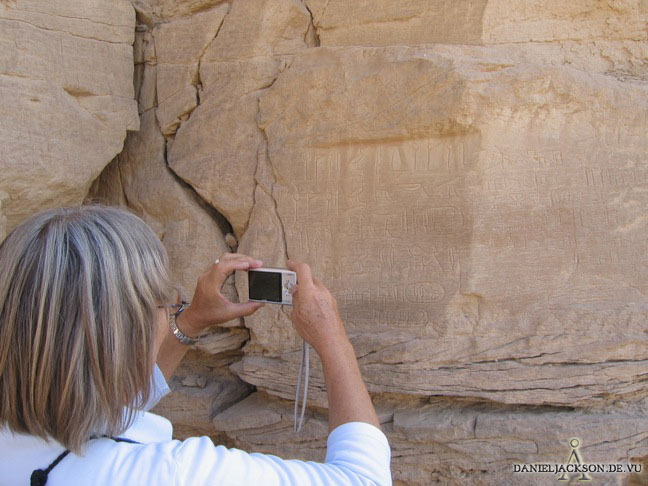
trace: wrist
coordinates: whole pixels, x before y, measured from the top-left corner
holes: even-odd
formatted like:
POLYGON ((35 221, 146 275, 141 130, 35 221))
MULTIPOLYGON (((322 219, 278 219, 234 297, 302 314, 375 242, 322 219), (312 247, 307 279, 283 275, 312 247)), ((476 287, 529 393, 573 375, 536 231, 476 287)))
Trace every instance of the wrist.
POLYGON ((193 339, 197 338, 202 332, 196 328, 194 324, 193 316, 191 313, 190 307, 176 317, 176 324, 181 332, 186 336, 193 339))

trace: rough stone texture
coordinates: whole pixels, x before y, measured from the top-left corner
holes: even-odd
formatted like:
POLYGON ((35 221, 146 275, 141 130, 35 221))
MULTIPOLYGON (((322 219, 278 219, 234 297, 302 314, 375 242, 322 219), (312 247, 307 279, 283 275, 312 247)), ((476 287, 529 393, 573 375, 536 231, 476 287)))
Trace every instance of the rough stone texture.
POLYGON ((648 12, 643 0, 604 0, 596 2, 577 0, 569 2, 550 0, 541 2, 500 0, 453 1, 445 0, 430 2, 423 0, 411 0, 399 2, 364 0, 349 3, 342 0, 304 0, 313 16, 313 21, 322 46, 356 45, 373 46, 433 44, 488 44, 569 41, 627 40, 645 41, 646 33, 645 28, 648 12))
POLYGON ((210 9, 215 6, 225 3, 224 0, 131 0, 139 15, 140 20, 147 25, 152 26, 161 21, 162 22, 188 16, 210 9))
POLYGON ((156 112, 163 133, 169 135, 175 132, 180 123, 182 117, 188 116, 197 105, 200 88, 199 63, 205 50, 216 35, 229 8, 227 3, 215 9, 199 13, 194 16, 158 25, 153 33, 155 40, 157 64, 157 96, 158 104, 156 112))
MULTIPOLYGON (((329 2, 306 1, 307 13, 293 2, 256 2, 252 10, 235 1, 199 62, 199 103, 169 141, 169 166, 230 221, 240 241, 239 250, 262 258, 270 265, 284 265, 286 257, 306 259, 336 295, 368 385, 394 449, 395 484, 463 483, 549 484, 555 477, 511 475, 512 462, 566 462, 571 436, 581 438, 583 455, 591 462, 633 461, 646 455, 645 428, 646 283, 645 220, 648 139, 645 5, 639 2, 546 2, 541 6, 495 2, 329 2)), ((214 426, 243 448, 313 460, 323 459, 327 403, 320 361, 313 356, 308 420, 302 436, 292 434, 292 403, 301 345, 285 310, 269 306, 244 322, 252 337, 231 370, 260 391, 214 417, 214 426)), ((237 292, 246 299, 245 279, 238 275, 237 292)))
POLYGON ((254 388, 231 373, 225 365, 241 358, 239 352, 208 354, 197 351, 191 351, 186 356, 169 383, 172 393, 168 395, 155 407, 154 412, 163 415, 173 421, 175 437, 190 437, 200 435, 209 435, 218 444, 232 445, 232 440, 220 429, 213 426, 212 419, 235 403, 242 401, 254 388))
MULTIPOLYGON (((379 419, 395 453, 392 468, 396 484, 509 484, 514 485, 537 484, 556 484, 556 477, 550 476, 543 481, 531 475, 512 475, 511 463, 566 463, 570 453, 569 441, 574 437, 580 440, 580 453, 584 462, 593 463, 630 462, 631 458, 646 455, 648 451, 648 434, 645 430, 645 419, 637 416, 574 412, 568 410, 537 407, 520 409, 488 404, 473 404, 444 400, 433 400, 431 404, 379 399, 375 401, 379 419)), ((257 391, 213 418, 214 425, 234 439, 236 447, 267 453, 276 453, 276 444, 281 443, 285 456, 305 460, 323 461, 326 453, 327 421, 325 413, 311 411, 299 435, 294 435, 291 405, 257 391)), ((617 484, 618 475, 596 475, 596 484, 617 484)))
POLYGON ((30 215, 45 208, 62 205, 79 204, 87 193, 91 183, 114 156, 121 151, 127 130, 137 130, 139 125, 133 91, 133 43, 135 20, 134 8, 125 0, 110 2, 91 0, 81 2, 14 0, 0 2, 0 105, 3 111, 0 126, 0 191, 3 195, 0 219, 5 222, 0 238, 30 215))
MULTIPOLYGON (((157 233, 169 254, 173 279, 186 299, 190 300, 198 276, 211 266, 216 257, 227 251, 235 251, 238 243, 232 235, 229 223, 197 195, 194 189, 182 182, 167 166, 167 135, 173 134, 183 114, 178 111, 173 95, 165 95, 160 103, 160 93, 172 93, 174 84, 170 72, 175 68, 188 72, 197 70, 202 44, 192 51, 190 26, 186 19, 138 30, 134 44, 136 65, 135 86, 139 99, 141 130, 128 136, 124 149, 93 184, 87 201, 107 202, 129 207, 147 222, 157 233), (177 57, 174 41, 187 48, 182 50, 187 57, 177 57), (164 120, 172 120, 165 129, 164 120)), ((254 388, 229 371, 228 366, 241 359, 240 347, 249 339, 249 330, 215 328, 198 342, 195 350, 189 353, 169 383, 172 393, 163 399, 155 410, 173 421, 175 437, 181 438, 208 434, 216 443, 231 444, 231 439, 213 428, 211 420, 216 414, 248 395, 254 388)), ((198 15, 194 33, 198 36, 213 36, 211 25, 222 21, 224 9, 220 8, 198 15)), ((195 102, 197 89, 190 78, 179 80, 177 87, 179 93, 189 91, 195 102)), ((223 292, 229 299, 238 300, 233 277, 226 281, 223 292)), ((237 319, 225 324, 223 328, 242 327, 242 319, 237 319)))
MULTIPOLYGON (((263 259, 268 266, 284 266, 286 258, 305 259, 336 296, 368 386, 393 451, 394 484, 556 484, 554 475, 512 475, 512 463, 566 463, 570 439, 578 437, 585 462, 648 462, 646 365, 648 301, 648 255, 646 251, 648 184, 648 6, 644 0, 450 1, 232 0, 132 0, 138 17, 135 38, 115 21, 97 25, 67 18, 71 7, 54 2, 37 8, 64 14, 62 19, 30 13, 29 22, 68 22, 78 43, 125 39, 104 49, 134 44, 134 85, 141 118, 141 132, 129 135, 124 150, 96 181, 90 195, 131 207, 154 227, 171 254, 174 277, 189 296, 195 278, 220 252, 232 249, 263 259)), ((174 392, 156 409, 173 420, 179 437, 206 433, 219 443, 282 456, 322 461, 325 453, 327 401, 319 358, 312 353, 311 385, 305 427, 300 435, 292 433, 293 400, 301 346, 286 309, 267 305, 237 329, 215 329, 186 360, 172 382, 174 392)), ((50 143, 68 145, 70 138, 58 106, 111 107, 109 120, 124 120, 120 102, 133 94, 110 87, 123 74, 74 47, 56 64, 30 61, 9 44, 0 56, 1 71, 33 70, 39 99, 60 84, 48 118, 36 122, 26 94, 8 115, 55 131, 50 143), (101 83, 90 98, 62 88, 91 78, 101 83), (87 75, 112 68, 115 77, 87 75)), ((24 217, 12 204, 19 174, 9 174, 0 189, 0 231, 24 217)), ((597 484, 647 484, 646 475, 596 477, 597 484)), ((231 298, 247 299, 243 272, 225 287, 231 298)), ((0 2, 0 18, 26 8, 27 2, 0 2)), ((92 131, 93 155, 98 153, 97 129, 87 122, 80 129, 92 131)), ((30 82, 21 77, 0 76, 7 87, 30 82)), ((102 150, 103 165, 118 151, 102 150)), ((50 186, 58 199, 68 189, 50 186)), ((49 195, 29 180, 29 189, 49 195)), ((12 143, 24 143, 0 131, 12 143)))
POLYGON ((295 0, 251 0, 247 2, 234 2, 219 31, 200 61, 200 78, 203 90, 199 105, 187 122, 181 125, 169 150, 169 166, 181 177, 193 186, 200 195, 228 219, 238 237, 243 235, 254 204, 254 178, 259 156, 265 152, 265 139, 255 122, 258 106, 259 91, 271 84, 283 67, 277 55, 296 52, 307 47, 304 39, 308 30, 310 17, 305 7, 295 0))
POLYGON ((190 298, 193 293, 197 277, 211 265, 216 256, 229 250, 224 241, 223 231, 218 222, 191 190, 179 184, 167 167, 164 158, 164 138, 157 127, 154 112, 150 110, 142 114, 142 131, 129 135, 124 150, 95 184, 90 193, 90 199, 100 202, 121 203, 129 207, 147 222, 157 233, 169 253, 174 281, 186 298, 190 298))
MULTIPOLYGON (((291 257, 310 260, 336 294, 350 333, 356 336, 366 377, 376 392, 474 396, 509 403, 582 405, 641 395, 646 341, 641 338, 646 314, 646 268, 639 265, 644 251, 646 193, 639 186, 646 183, 645 88, 578 71, 507 62, 484 53, 480 58, 460 58, 458 49, 390 48, 317 49, 296 59, 261 98, 259 120, 269 140, 269 154, 277 179, 273 191, 291 257), (398 86, 391 85, 384 72, 398 73, 398 86), (302 111, 303 105, 323 115, 314 119, 302 111)), ((288 399, 295 364, 246 355, 243 372, 247 380, 257 380, 288 399)))

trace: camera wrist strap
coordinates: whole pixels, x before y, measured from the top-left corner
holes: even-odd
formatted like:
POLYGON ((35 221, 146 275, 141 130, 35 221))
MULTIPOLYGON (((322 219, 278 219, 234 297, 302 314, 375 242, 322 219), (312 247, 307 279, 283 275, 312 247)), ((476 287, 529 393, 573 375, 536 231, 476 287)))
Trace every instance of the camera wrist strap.
POLYGON ((309 344, 304 340, 302 344, 302 351, 295 397, 294 420, 294 429, 297 433, 301 430, 306 405, 309 379, 309 344), (304 387, 303 400, 301 410, 301 414, 299 422, 299 426, 297 426, 297 414, 300 388, 302 376, 302 369, 304 372, 304 387))

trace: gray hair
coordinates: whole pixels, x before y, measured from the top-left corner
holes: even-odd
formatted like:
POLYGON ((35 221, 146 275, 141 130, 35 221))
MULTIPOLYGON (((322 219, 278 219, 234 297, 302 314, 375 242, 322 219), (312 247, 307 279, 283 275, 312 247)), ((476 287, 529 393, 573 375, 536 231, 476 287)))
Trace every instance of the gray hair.
POLYGON ((80 453, 84 442, 95 433, 120 434, 133 422, 135 409, 142 407, 150 397, 158 305, 172 301, 173 291, 168 275, 168 259, 165 249, 153 231, 138 217, 122 209, 104 206, 81 207, 49 210, 31 217, 12 232, 0 246, 0 414, 0 421, 14 431, 54 439, 72 451, 80 453))

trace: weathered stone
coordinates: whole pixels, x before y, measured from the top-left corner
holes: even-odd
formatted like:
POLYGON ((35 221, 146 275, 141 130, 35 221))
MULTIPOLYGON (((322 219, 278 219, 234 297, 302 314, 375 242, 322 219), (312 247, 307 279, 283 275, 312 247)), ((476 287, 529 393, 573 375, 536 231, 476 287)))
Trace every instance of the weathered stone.
POLYGON ((191 185, 206 201, 227 218, 238 236, 244 232, 253 205, 254 181, 254 174, 257 163, 257 155, 264 143, 262 135, 255 123, 258 101, 256 95, 252 94, 223 104, 203 103, 193 111, 190 118, 180 126, 168 153, 169 167, 191 185))
POLYGON ((198 375, 189 375, 181 379, 181 384, 186 387, 192 387, 205 388, 207 384, 207 377, 198 375))
POLYGON ((223 61, 237 61, 256 57, 282 55, 295 53, 307 47, 304 39, 310 22, 310 15, 303 3, 297 0, 247 0, 243 2, 238 1, 234 2, 218 36, 205 52, 205 58, 206 62, 223 61))
POLYGON ((471 44, 481 43, 482 20, 488 0, 466 1, 443 0, 431 2, 423 0, 410 0, 402 2, 365 0, 350 2, 339 0, 306 0, 305 2, 312 14, 317 34, 322 45, 357 45, 372 46, 395 45, 412 45, 438 43, 471 44))
POLYGON ((355 45, 370 46, 430 44, 434 43, 467 44, 523 43, 602 39, 613 40, 648 40, 645 25, 648 18, 648 9, 642 0, 633 0, 621 2, 610 0, 594 3, 584 0, 571 1, 551 0, 540 3, 528 2, 513 3, 509 0, 494 0, 462 1, 446 0, 431 2, 424 0, 413 0, 402 2, 366 0, 347 2, 343 0, 305 0, 306 4, 313 16, 313 22, 322 46, 355 45))
POLYGON ((2 208, 2 204, 9 198, 9 194, 3 191, 0 191, 0 241, 4 239, 7 233, 7 219, 1 210, 2 208))
POLYGON ((157 106, 156 113, 163 134, 168 135, 175 133, 183 115, 189 114, 198 105, 198 92, 200 88, 199 67, 203 54, 220 29, 223 20, 229 9, 229 4, 224 4, 213 9, 167 23, 160 24, 153 32, 156 47, 157 69, 157 106))
MULTIPOLYGON (((245 329, 231 329, 225 330, 216 328, 210 333, 201 339, 196 345, 197 349, 210 354, 216 354, 228 351, 240 349, 245 342, 249 339, 249 332, 245 329)), ((234 320, 228 323, 230 328, 233 324, 240 325, 239 320, 234 320)))
POLYGON ((255 0, 251 2, 235 2, 222 24, 220 30, 203 55, 200 67, 200 77, 206 94, 187 122, 182 124, 169 151, 169 165, 176 173, 195 188, 202 197, 227 218, 239 238, 244 232, 254 204, 254 176, 260 154, 265 152, 265 139, 256 125, 259 91, 272 83, 283 66, 276 56, 291 54, 307 47, 304 39, 310 20, 308 12, 302 4, 293 0, 255 0))
POLYGON ((45 2, 21 0, 0 3, 0 104, 3 108, 0 126, 0 189, 9 195, 2 204, 2 217, 6 219, 6 232, 34 213, 48 207, 80 204, 87 192, 91 183, 122 148, 126 130, 136 130, 139 125, 132 84, 133 62, 132 48, 135 18, 133 9, 128 1, 122 0, 108 3, 97 0, 72 3, 60 0, 45 2))
MULTIPOLYGON (((543 484, 554 484, 558 476, 550 474, 513 474, 513 464, 566 464, 571 454, 570 440, 576 438, 579 442, 578 452, 583 463, 628 463, 630 458, 648 454, 648 435, 645 417, 622 414, 582 413, 562 409, 540 408, 519 409, 483 404, 463 404, 444 401, 423 405, 410 405, 406 408, 378 399, 375 404, 382 428, 388 436, 392 450, 392 468, 396 484, 427 485, 437 481, 447 484, 543 484)), ((302 429, 298 434, 293 431, 292 403, 256 392, 213 418, 216 428, 224 432, 245 450, 271 453, 278 448, 298 459, 321 461, 325 453, 325 441, 327 434, 326 417, 318 412, 307 413, 302 429)), ((619 475, 593 475, 596 481, 613 481, 619 475)))
POLYGON ((213 418, 251 393, 252 387, 242 381, 222 367, 215 357, 192 351, 186 358, 169 382, 172 393, 161 400, 155 408, 155 412, 163 415, 173 421, 175 437, 185 437, 193 435, 218 435, 218 430, 212 423, 213 418))
POLYGON ((283 416, 264 405, 268 403, 263 399, 259 393, 252 393, 248 397, 218 414, 214 417, 213 422, 215 427, 220 430, 227 431, 236 431, 244 429, 253 429, 272 425, 281 422, 283 416))
MULTIPOLYGON (((512 2, 508 0, 446 1, 232 0, 132 0, 138 13, 134 47, 134 85, 141 115, 141 132, 130 135, 122 154, 103 172, 91 194, 131 207, 154 227, 171 254, 174 278, 189 297, 196 277, 222 251, 236 250, 262 259, 269 266, 285 266, 286 257, 306 260, 336 296, 365 379, 393 450, 394 484, 555 484, 556 476, 512 474, 513 463, 567 462, 570 439, 577 436, 586 462, 625 462, 648 456, 646 438, 645 323, 648 316, 645 218, 648 153, 648 40, 646 4, 640 0, 512 2)), ((86 0, 87 13, 78 16, 78 3, 20 1, 2 3, 1 22, 0 82, 13 104, 5 103, 12 134, 0 138, 9 161, 28 146, 39 153, 89 154, 104 164, 119 150, 114 132, 134 127, 130 69, 134 16, 119 3, 109 6, 86 0), (83 124, 68 122, 81 112, 83 124)), ((319 357, 313 352, 306 422, 300 434, 293 434, 293 403, 301 346, 286 309, 269 305, 245 320, 246 329, 217 329, 187 355, 159 411, 173 419, 177 437, 207 433, 218 443, 281 456, 323 461, 327 431, 327 400, 319 357)), ((62 204, 73 198, 60 180, 23 165, 0 183, 0 237, 3 215, 18 214, 9 204, 62 204), (29 173, 44 186, 15 182, 29 173)), ((81 192, 100 167, 84 161, 83 167, 60 164, 73 189, 81 192)), ((240 272, 224 286, 231 299, 247 299, 245 274, 240 272)), ((627 477, 595 477, 601 484, 619 484, 627 477)))
POLYGON ((157 22, 161 20, 171 20, 196 14, 213 7, 226 2, 226 0, 131 0, 138 13, 146 25, 152 26, 157 22))
MULTIPOLYGON (((267 180, 263 181, 263 175, 269 176, 263 169, 256 172, 260 179, 255 192, 255 205, 250 220, 250 226, 241 240, 239 247, 239 251, 244 254, 251 255, 263 261, 265 266, 285 268, 285 243, 279 230, 281 223, 277 216, 275 202, 267 192, 265 188, 270 187, 267 180)), ((277 305, 266 305, 253 315, 245 318, 245 324, 254 338, 246 344, 245 353, 263 352, 270 355, 279 356, 287 349, 301 350, 301 340, 296 334, 292 323, 289 317, 290 310, 277 305), (258 343, 263 343, 261 348, 257 346, 254 350, 248 346, 254 347, 258 343)), ((236 272, 236 283, 237 291, 243 302, 248 299, 247 277, 244 272, 236 272)), ((260 162, 260 168, 266 166, 265 162, 260 162)))
MULTIPOLYGON (((201 59, 198 75, 186 70, 179 85, 200 81, 199 103, 168 145, 170 167, 231 222, 242 252, 263 259, 267 265, 284 266, 286 257, 307 260, 336 296, 366 380, 393 447, 395 484, 470 483, 545 484, 548 478, 511 475, 513 461, 566 461, 568 435, 593 425, 581 439, 588 444, 603 444, 603 424, 616 424, 611 438, 617 462, 646 454, 643 435, 631 438, 628 430, 642 428, 646 409, 643 380, 646 277, 641 261, 646 153, 646 43, 640 27, 644 13, 638 2, 593 9, 583 2, 514 8, 509 11, 498 2, 399 2, 348 3, 308 1, 312 22, 297 5, 259 3, 250 11, 236 1, 201 59), (323 46, 424 44, 418 47, 311 49, 313 26, 323 46), (418 405, 430 395, 446 395, 449 407, 418 405), (633 16, 633 20, 606 22, 612 7, 619 18, 633 16), (492 401, 464 406, 461 398, 492 401)), ((214 424, 239 448, 322 461, 327 424, 321 411, 328 405, 319 359, 313 352, 306 425, 295 446, 291 410, 302 343, 289 320, 290 310, 267 306, 245 320, 251 337, 243 349, 246 357, 229 368, 260 391, 216 416, 214 424)), ((595 445, 582 449, 588 459, 604 461, 595 445)), ((246 300, 246 280, 242 272, 236 279, 238 294, 246 300)))
MULTIPOLYGON (((644 184, 647 147, 646 87, 566 68, 501 63, 488 49, 480 58, 474 48, 462 59, 432 48, 381 48, 316 49, 297 57, 261 97, 259 121, 268 139, 268 151, 276 180, 271 189, 281 222, 274 230, 285 234, 289 257, 308 260, 337 297, 341 312, 362 356, 363 373, 371 391, 479 397, 509 403, 570 405, 603 404, 621 398, 635 400, 646 393, 642 378, 647 341, 641 337, 646 316, 646 273, 634 264, 643 252, 645 194, 638 185, 644 184), (397 83, 384 72, 398 73, 397 83)), ((289 399, 296 372, 292 342, 281 359, 247 355, 237 367, 244 379, 289 399)), ((276 354, 277 344, 288 340, 255 329, 250 347, 261 345, 276 354), (256 337, 267 336, 269 343, 256 342, 256 337)))
MULTIPOLYGON (((646 428, 646 416, 594 414, 545 409, 527 410, 494 409, 482 406, 461 406, 445 404, 428 406, 404 411, 396 410, 390 442, 395 452, 393 467, 404 484, 424 485, 442 477, 447 484, 462 484, 462 478, 468 478, 476 484, 555 484, 559 474, 513 474, 514 464, 567 464, 572 450, 569 442, 575 438, 579 444, 578 452, 583 463, 595 464, 628 463, 632 457, 638 457, 648 453, 648 435, 643 432, 646 428), (424 460, 433 456, 435 461, 424 460)), ((618 484, 619 474, 591 474, 591 478, 599 484, 618 484)), ((578 474, 570 474, 566 478, 577 478, 578 474)))
MULTIPOLYGON (((155 113, 151 110, 141 114, 142 130, 129 135, 125 148, 118 158, 117 169, 122 187, 123 197, 117 191, 117 198, 124 197, 130 207, 148 223, 157 233, 166 247, 170 257, 172 275, 177 286, 181 288, 185 298, 191 298, 197 277, 209 267, 217 256, 229 250, 225 244, 223 232, 217 220, 207 211, 198 197, 189 189, 181 186, 166 165, 164 157, 165 140, 157 127, 155 113)), ((229 284, 228 297, 235 297, 233 285, 229 284)), ((101 194, 90 193, 97 198, 101 194)))
POLYGON ((605 0, 596 4, 583 0, 564 2, 557 0, 550 0, 542 4, 527 2, 513 5, 507 0, 489 0, 483 14, 482 25, 482 39, 484 43, 529 43, 573 40, 588 41, 601 39, 612 40, 636 40, 645 42, 648 38, 645 26, 648 19, 648 6, 641 0, 631 0, 620 2, 613 0, 605 0))
POLYGON ((272 398, 258 392, 252 394, 214 417, 213 422, 215 429, 223 432, 240 448, 250 451, 267 453, 271 454, 280 446, 283 451, 284 457, 305 460, 315 460, 323 463, 326 453, 326 441, 328 433, 327 418, 320 413, 312 412, 306 412, 300 433, 294 432, 293 410, 290 403, 272 398))

